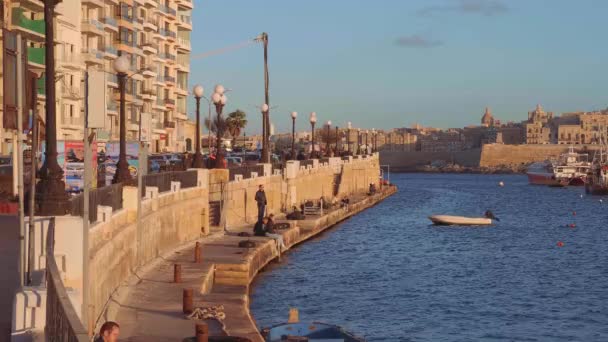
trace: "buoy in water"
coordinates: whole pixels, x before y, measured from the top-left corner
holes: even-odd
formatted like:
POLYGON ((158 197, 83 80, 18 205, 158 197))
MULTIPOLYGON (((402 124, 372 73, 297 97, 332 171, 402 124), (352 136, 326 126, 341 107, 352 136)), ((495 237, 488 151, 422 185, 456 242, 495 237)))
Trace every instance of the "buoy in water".
POLYGON ((505 182, 501 181, 497 184, 501 187, 504 187, 504 183, 505 182))
POLYGON ((558 241, 557 244, 558 247, 563 247, 564 245, 565 244, 561 241, 558 241))
POLYGON ((598 202, 603 203, 603 200, 601 199, 598 200, 600 201, 598 202))
POLYGON ((569 225, 571 229, 572 228, 575 228, 576 226, 577 225, 573 223, 569 225))
POLYGON ((580 194, 580 198, 583 198, 583 194, 580 194))

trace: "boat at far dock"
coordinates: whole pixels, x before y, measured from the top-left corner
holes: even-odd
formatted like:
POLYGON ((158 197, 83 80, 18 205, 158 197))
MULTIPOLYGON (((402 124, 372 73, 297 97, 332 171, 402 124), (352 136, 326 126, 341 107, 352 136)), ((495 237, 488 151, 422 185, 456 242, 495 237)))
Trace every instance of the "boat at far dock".
POLYGON ((602 141, 600 149, 595 155, 590 168, 585 186, 586 193, 594 195, 608 195, 608 151, 605 140, 602 137, 602 141))
POLYGON ((581 186, 585 185, 587 176, 592 165, 588 160, 588 154, 574 152, 574 147, 571 146, 568 152, 563 154, 555 161, 548 161, 540 163, 534 163, 528 169, 527 174, 530 184, 556 186, 581 186))

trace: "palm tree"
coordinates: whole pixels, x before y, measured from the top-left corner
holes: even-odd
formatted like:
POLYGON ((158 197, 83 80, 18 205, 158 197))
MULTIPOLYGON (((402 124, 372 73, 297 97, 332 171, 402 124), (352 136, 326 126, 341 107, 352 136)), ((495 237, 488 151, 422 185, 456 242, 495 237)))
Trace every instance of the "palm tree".
POLYGON ((226 120, 226 125, 229 132, 233 139, 233 149, 236 145, 236 138, 240 135, 242 130, 247 125, 246 113, 238 109, 237 110, 229 114, 226 120))

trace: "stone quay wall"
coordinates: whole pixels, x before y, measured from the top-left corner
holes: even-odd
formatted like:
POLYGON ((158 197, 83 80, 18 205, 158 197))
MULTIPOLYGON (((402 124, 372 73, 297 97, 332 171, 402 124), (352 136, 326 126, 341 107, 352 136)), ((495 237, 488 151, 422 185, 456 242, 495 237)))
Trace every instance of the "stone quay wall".
MULTIPOLYGON (((569 145, 514 145, 492 144, 487 144, 482 147, 480 162, 480 167, 495 167, 505 165, 515 167, 535 162, 539 162, 559 157, 559 155, 568 151, 569 145)), ((575 145, 575 150, 580 153, 589 153, 589 158, 593 158, 593 153, 600 148, 596 145, 575 145)))
POLYGON ((142 201, 141 227, 142 237, 141 246, 137 245, 137 187, 124 187, 123 204, 124 209, 106 216, 104 221, 97 224, 91 228, 89 237, 90 259, 90 307, 93 321, 104 322, 108 314, 104 308, 114 295, 120 295, 119 287, 132 275, 139 266, 145 265, 159 256, 172 250, 188 242, 193 241, 209 233, 208 206, 208 170, 198 170, 198 187, 181 189, 175 181, 171 191, 159 194, 156 187, 146 187, 146 196, 142 201))
POLYGON ((257 204, 255 200, 255 194, 258 189, 259 185, 264 185, 267 201, 266 213, 278 214, 282 212, 290 211, 293 206, 298 206, 308 200, 317 200, 323 197, 326 201, 368 191, 370 183, 378 184, 380 175, 379 158, 377 154, 369 156, 345 159, 337 158, 329 158, 323 163, 313 159, 313 164, 305 166, 298 161, 288 161, 283 173, 271 174, 270 164, 266 168, 263 176, 245 179, 238 177, 233 181, 228 182, 228 170, 211 170, 210 177, 210 197, 212 201, 223 199, 223 216, 228 227, 243 224, 253 224, 257 219, 257 204))

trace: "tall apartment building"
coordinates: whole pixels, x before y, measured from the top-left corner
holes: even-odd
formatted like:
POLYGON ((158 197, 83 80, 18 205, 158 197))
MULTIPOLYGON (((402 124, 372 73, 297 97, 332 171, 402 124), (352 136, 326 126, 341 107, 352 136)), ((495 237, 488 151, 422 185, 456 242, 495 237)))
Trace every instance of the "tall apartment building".
MULTIPOLYGON (((56 6, 55 29, 55 44, 58 139, 82 139, 84 114, 84 76, 86 70, 103 70, 107 76, 106 96, 108 108, 89 108, 90 115, 104 115, 106 128, 98 131, 98 141, 118 140, 119 130, 118 102, 119 98, 117 79, 112 63, 118 56, 125 55, 131 62, 126 91, 127 140, 138 140, 141 114, 148 113, 152 119, 152 137, 151 152, 172 151, 184 151, 186 147, 184 135, 187 118, 187 102, 190 46, 192 0, 65 0, 56 6)), ((12 18, 12 29, 23 33, 30 43, 29 53, 30 67, 37 68, 41 74, 44 70, 44 23, 42 2, 38 0, 13 0, 11 4, 12 18)), ((44 118, 44 78, 39 83, 39 111, 44 118)), ((89 91, 103 91, 92 87, 89 91)))

